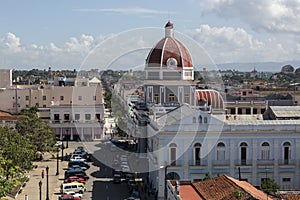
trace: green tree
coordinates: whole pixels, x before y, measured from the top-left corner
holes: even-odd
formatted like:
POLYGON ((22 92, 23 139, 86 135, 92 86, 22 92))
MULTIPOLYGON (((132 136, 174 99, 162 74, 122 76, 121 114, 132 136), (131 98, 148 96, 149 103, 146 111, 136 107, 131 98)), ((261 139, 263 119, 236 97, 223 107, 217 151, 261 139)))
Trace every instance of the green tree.
POLYGON ((20 120, 17 121, 16 126, 17 131, 31 144, 31 148, 36 152, 38 151, 43 152, 51 150, 53 145, 55 142, 55 135, 53 131, 47 122, 43 120, 32 114, 31 114, 23 116, 20 120))
POLYGON ((207 172, 205 175, 204 179, 202 180, 207 180, 212 179, 211 174, 210 176, 210 172, 207 172))
POLYGON ((261 184, 261 188, 264 190, 275 190, 280 188, 280 186, 276 183, 274 179, 266 178, 268 179, 264 179, 261 184))

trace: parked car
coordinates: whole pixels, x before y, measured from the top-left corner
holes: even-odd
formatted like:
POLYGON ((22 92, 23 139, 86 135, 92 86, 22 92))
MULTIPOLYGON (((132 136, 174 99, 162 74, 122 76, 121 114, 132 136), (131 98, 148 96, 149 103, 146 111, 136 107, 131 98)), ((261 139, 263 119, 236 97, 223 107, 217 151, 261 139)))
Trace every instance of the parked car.
POLYGON ((72 166, 67 169, 70 170, 81 170, 85 171, 88 169, 85 167, 83 167, 79 165, 72 165, 72 166))
POLYGON ((68 178, 72 176, 79 176, 80 174, 80 177, 84 177, 87 176, 88 177, 84 171, 82 170, 67 170, 69 171, 65 171, 65 179, 68 178))
POLYGON ((66 193, 70 192, 81 193, 81 194, 86 191, 86 189, 83 183, 78 183, 78 182, 76 183, 66 183, 62 184, 61 189, 61 193, 66 193))
POLYGON ((87 162, 78 160, 74 160, 76 161, 70 161, 68 164, 69 167, 71 167, 75 165, 80 165, 78 166, 84 167, 88 169, 90 168, 90 166, 87 162))
POLYGON ((83 194, 73 192, 72 190, 71 192, 67 192, 61 195, 62 196, 70 196, 70 195, 74 197, 74 199, 79 199, 77 198, 81 199, 83 195, 83 194))
POLYGON ((121 175, 119 174, 114 174, 113 178, 113 182, 116 183, 121 183, 121 175))
POLYGON ((76 182, 74 181, 85 184, 86 182, 86 180, 84 178, 75 176, 71 176, 64 180, 64 183, 67 183, 76 182))

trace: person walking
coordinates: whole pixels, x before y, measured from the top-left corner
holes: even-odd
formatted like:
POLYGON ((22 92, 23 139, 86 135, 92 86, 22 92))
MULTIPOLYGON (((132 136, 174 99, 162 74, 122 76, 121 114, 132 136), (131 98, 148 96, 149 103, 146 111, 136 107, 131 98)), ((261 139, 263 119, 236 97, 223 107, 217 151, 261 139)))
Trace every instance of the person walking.
POLYGON ((44 178, 44 171, 43 169, 41 173, 42 179, 44 178))

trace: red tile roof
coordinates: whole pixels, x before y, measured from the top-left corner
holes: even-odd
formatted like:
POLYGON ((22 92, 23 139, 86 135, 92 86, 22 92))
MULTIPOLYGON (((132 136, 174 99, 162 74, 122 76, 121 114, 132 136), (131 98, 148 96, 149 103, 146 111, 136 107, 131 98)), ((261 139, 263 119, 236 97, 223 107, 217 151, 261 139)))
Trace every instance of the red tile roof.
POLYGON ((15 116, 5 112, 1 112, 0 110, 0 121, 12 121, 20 119, 19 118, 19 116, 15 116))
POLYGON ((179 193, 182 200, 205 200, 199 196, 199 195, 194 189, 191 185, 180 185, 180 193, 179 193))
POLYGON ((203 198, 203 199, 210 200, 244 200, 248 199, 253 198, 260 200, 264 200, 268 198, 269 200, 273 199, 271 197, 267 197, 267 195, 261 191, 257 189, 246 181, 239 181, 233 178, 223 175, 212 179, 193 183, 192 184, 195 189, 203 198), (237 194, 239 192, 243 195, 240 197, 238 197, 237 194))
POLYGON ((279 195, 281 199, 288 200, 299 200, 300 198, 300 194, 281 194, 279 195))

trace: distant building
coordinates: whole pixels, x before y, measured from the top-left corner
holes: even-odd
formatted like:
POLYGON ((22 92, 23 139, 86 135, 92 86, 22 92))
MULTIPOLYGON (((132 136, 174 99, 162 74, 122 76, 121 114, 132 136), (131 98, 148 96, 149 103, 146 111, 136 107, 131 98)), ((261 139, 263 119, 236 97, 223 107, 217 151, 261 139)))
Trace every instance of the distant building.
POLYGON ((88 140, 101 139, 103 132, 104 108, 101 83, 96 77, 91 80, 84 78, 75 79, 71 78, 68 78, 62 74, 54 76, 54 85, 15 85, 11 87, 4 88, 0 90, 0 110, 11 113, 17 113, 24 109, 28 109, 31 107, 37 107, 39 111, 38 116, 45 120, 49 120, 51 126, 59 138, 69 137, 69 139, 84 139, 88 140))
POLYGON ((0 89, 2 89, 7 88, 12 86, 12 70, 10 69, 0 69, 0 89))

